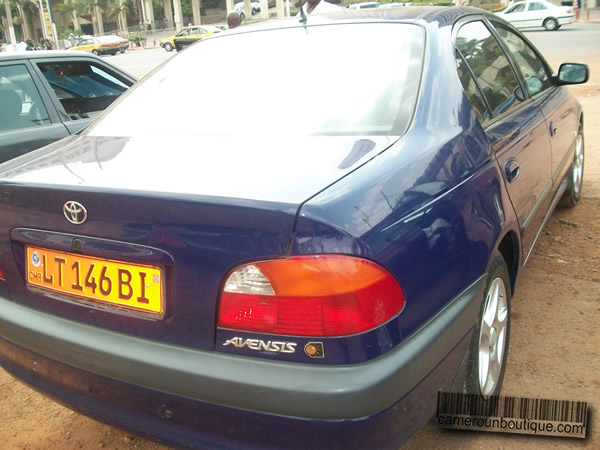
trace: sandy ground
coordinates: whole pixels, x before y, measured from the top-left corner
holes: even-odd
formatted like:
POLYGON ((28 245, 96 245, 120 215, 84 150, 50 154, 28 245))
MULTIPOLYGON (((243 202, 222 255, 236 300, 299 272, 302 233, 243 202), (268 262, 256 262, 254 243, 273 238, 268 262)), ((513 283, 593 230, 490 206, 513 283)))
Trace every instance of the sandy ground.
MULTIPOLYGON (((563 438, 513 435, 493 433, 446 430, 427 425, 407 444, 407 448, 558 448, 566 447, 600 448, 600 363, 599 352, 600 334, 598 326, 600 315, 600 270, 598 244, 600 237, 600 60, 596 54, 593 61, 588 61, 593 76, 587 85, 572 88, 585 109, 586 160, 582 201, 576 208, 556 211, 536 247, 530 263, 519 279, 513 303, 512 331, 507 371, 503 391, 504 395, 565 400, 583 400, 589 402, 591 409, 588 437, 584 440, 563 438)), ((0 369, 0 449, 97 448, 126 449, 134 448, 159 449, 163 447, 94 421, 55 404, 17 381, 0 369)))

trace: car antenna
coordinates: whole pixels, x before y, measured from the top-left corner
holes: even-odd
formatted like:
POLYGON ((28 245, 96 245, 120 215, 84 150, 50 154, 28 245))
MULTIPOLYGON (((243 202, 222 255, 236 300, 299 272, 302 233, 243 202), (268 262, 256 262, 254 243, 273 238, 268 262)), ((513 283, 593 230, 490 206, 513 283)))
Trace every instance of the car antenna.
POLYGON ((299 21, 302 25, 306 25, 307 21, 307 17, 304 11, 303 6, 301 3, 300 12, 300 17, 299 21))

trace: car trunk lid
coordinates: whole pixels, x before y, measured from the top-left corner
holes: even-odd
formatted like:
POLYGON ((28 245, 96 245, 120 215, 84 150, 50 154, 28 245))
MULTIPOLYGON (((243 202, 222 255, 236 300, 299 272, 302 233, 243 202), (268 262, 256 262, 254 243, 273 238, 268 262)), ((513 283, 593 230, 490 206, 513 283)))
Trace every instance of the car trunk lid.
MULTIPOLYGON (((357 138, 315 139, 296 162, 276 155, 268 162, 245 155, 235 162, 231 161, 234 150, 241 142, 209 141, 194 143, 200 148, 212 149, 205 158, 184 158, 185 152, 176 144, 165 159, 163 143, 117 138, 88 138, 74 136, 4 165, 0 181, 1 210, 0 221, 2 255, 0 263, 11 299, 25 305, 70 319, 142 337, 204 349, 213 349, 216 312, 221 283, 227 271, 240 262, 285 256, 293 233, 296 214, 301 203, 334 182, 361 162, 385 148, 390 139, 369 140, 370 144, 356 144, 357 138), (158 282, 161 295, 159 309, 152 311, 135 302, 146 297, 141 289, 130 286, 158 282), (114 297, 129 297, 119 303, 110 302, 107 296, 94 295, 102 290, 114 297), (87 293, 76 295, 77 284, 87 293), (319 153, 328 153, 318 165, 319 153), (56 258, 66 262, 50 264, 56 258), (135 267, 142 267, 143 279, 135 267), (120 269, 131 272, 122 276, 120 269)), ((247 142, 246 147, 251 154, 253 144, 247 142)))

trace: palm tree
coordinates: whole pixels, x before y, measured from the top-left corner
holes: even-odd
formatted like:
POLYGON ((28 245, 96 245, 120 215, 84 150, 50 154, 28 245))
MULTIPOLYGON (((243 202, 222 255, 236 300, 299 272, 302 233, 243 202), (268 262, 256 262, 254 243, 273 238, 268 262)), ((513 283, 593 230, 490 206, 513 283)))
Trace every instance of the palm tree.
POLYGON ((108 3, 106 11, 108 19, 116 15, 117 26, 120 31, 127 31, 128 26, 127 23, 127 17, 126 17, 129 12, 129 8, 127 4, 122 0, 115 0, 111 3, 108 3))
POLYGON ((71 13, 73 21, 73 29, 79 29, 80 27, 79 16, 84 13, 85 9, 85 5, 74 0, 65 0, 64 3, 59 3, 54 5, 53 11, 59 13, 65 20, 71 13))

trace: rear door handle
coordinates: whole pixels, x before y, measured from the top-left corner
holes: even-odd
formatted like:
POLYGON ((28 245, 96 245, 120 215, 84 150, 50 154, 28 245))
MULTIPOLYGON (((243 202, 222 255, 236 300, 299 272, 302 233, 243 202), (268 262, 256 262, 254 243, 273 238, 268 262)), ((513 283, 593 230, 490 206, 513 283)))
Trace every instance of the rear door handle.
POLYGON ((520 172, 520 166, 518 162, 515 158, 510 158, 505 162, 504 166, 507 179, 509 183, 510 183, 515 180, 518 176, 520 172))

